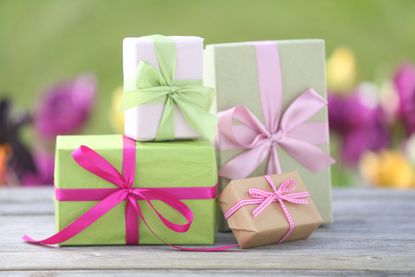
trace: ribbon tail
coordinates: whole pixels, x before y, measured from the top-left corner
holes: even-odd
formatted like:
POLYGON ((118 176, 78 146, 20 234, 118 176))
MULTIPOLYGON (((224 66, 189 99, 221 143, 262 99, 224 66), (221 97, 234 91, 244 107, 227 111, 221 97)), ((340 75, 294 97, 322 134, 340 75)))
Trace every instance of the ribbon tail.
POLYGON ((134 203, 130 203, 133 201, 136 202, 136 201, 133 197, 132 199, 128 198, 130 200, 126 201, 125 213, 125 217, 126 239, 126 244, 129 245, 138 245, 139 243, 139 223, 135 207, 134 208, 134 203))
POLYGON ((104 199, 63 229, 50 237, 42 240, 36 240, 28 236, 27 235, 23 236, 23 240, 29 243, 43 245, 48 245, 61 243, 66 241, 75 236, 81 232, 111 210, 121 202, 124 200, 125 193, 122 191, 117 191, 104 199))
POLYGON ((191 209, 183 202, 173 195, 154 188, 150 190, 142 190, 139 194, 143 196, 143 197, 159 218, 165 226, 172 230, 176 232, 186 232, 190 227, 193 221, 193 213, 191 209), (155 207, 150 200, 151 198, 159 200, 163 202, 181 214, 185 218, 187 222, 184 224, 177 224, 170 221, 161 214, 155 207))
POLYGON ((168 96, 167 95, 162 115, 157 132, 155 140, 157 141, 161 141, 172 140, 175 138, 175 134, 174 113, 174 103, 172 98, 168 96))
POLYGON ((269 152, 269 147, 265 141, 256 147, 242 153, 233 158, 220 168, 219 172, 219 176, 224 177, 230 179, 239 179, 244 178, 250 175, 266 158, 269 152))
POLYGON ((238 247, 238 244, 225 245, 217 247, 206 248, 192 247, 183 247, 169 243, 158 235, 151 227, 146 220, 141 210, 138 205, 138 204, 132 206, 134 207, 134 208, 139 217, 151 233, 158 239, 165 244, 175 249, 175 250, 193 252, 220 252, 229 250, 238 247))
POLYGON ((289 227, 287 231, 282 238, 281 237, 277 243, 279 244, 285 241, 290 237, 293 232, 295 228, 295 223, 292 217, 282 200, 278 200, 278 201, 281 207, 288 222, 289 227))
MULTIPOLYGON (((166 227, 176 232, 186 232, 190 227, 193 221, 193 214, 190 208, 185 204, 172 195, 156 189, 146 191, 142 191, 139 193, 144 195, 142 196, 157 196, 157 199, 163 202, 171 207, 177 211, 184 216, 187 221, 187 224, 176 224, 168 220, 158 212, 149 199, 149 197, 143 197, 154 211, 166 227)), ((160 241, 173 248, 180 251, 197 252, 217 252, 226 251, 238 247, 238 244, 225 245, 216 247, 210 247, 206 248, 198 247, 183 247, 169 243, 158 235, 150 226, 146 220, 143 214, 138 205, 135 205, 136 212, 152 234, 160 240, 160 241)))
POLYGON ((286 152, 305 167, 314 172, 317 172, 322 170, 335 162, 333 158, 318 147, 310 143, 299 140, 292 138, 286 137, 278 143, 284 150, 286 152))
MULTIPOLYGON (((185 204, 172 195, 156 189, 144 191, 142 190, 135 195, 143 197, 154 211, 163 223, 167 227, 174 231, 179 232, 185 232, 189 229, 191 224, 193 221, 193 214, 190 208, 185 204), (186 218, 187 222, 186 224, 176 224, 171 222, 161 215, 153 205, 149 199, 157 195, 157 199, 163 202, 171 207, 177 211, 181 214, 186 218)), ((151 233, 162 242, 167 245, 175 249, 180 251, 199 252, 217 252, 226 251, 239 246, 236 244, 226 245, 215 247, 206 248, 192 247, 183 247, 179 246, 169 243, 158 235, 151 227, 146 220, 140 208, 136 202, 131 202, 132 206, 142 221, 146 226, 151 233)))
MULTIPOLYGON (((144 215, 137 203, 138 202, 131 202, 132 206, 135 210, 139 217, 143 222, 144 224, 153 235, 162 242, 167 245, 175 249, 180 251, 201 252, 215 252, 226 251, 232 248, 234 248, 238 246, 237 244, 227 245, 216 247, 210 248, 188 247, 183 247, 169 243, 158 235, 148 223, 144 216, 144 215)), ((159 214, 153 205, 152 205, 150 201, 146 201, 149 203, 151 207, 157 214, 159 217, 159 214)), ((191 215, 191 221, 193 221, 193 215, 191 215)), ((184 203, 181 204, 185 205, 187 207, 184 203)), ((189 208, 190 212, 192 211, 189 208)), ((156 195, 160 196, 159 194, 156 195)), ((136 195, 139 196, 139 194, 136 195)), ((170 198, 170 196, 167 197, 170 198)))
POLYGON ((282 173, 282 171, 278 155, 276 147, 273 144, 271 147, 269 159, 267 166, 267 169, 266 174, 269 175, 278 174, 282 173))
POLYGON ((182 113, 184 117, 187 122, 201 137, 209 139, 211 141, 213 141, 216 131, 217 120, 215 115, 195 104, 184 97, 180 95, 176 100, 176 104, 182 113))

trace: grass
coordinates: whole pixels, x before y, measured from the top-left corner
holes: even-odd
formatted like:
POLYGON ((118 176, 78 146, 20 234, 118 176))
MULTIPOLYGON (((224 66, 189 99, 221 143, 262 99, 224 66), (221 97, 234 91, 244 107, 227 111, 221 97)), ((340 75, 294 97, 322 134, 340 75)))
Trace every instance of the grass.
POLYGON ((1 0, 0 6, 0 96, 9 95, 18 107, 33 110, 37 99, 43 90, 55 82, 87 71, 96 73, 99 81, 99 98, 93 116, 85 132, 93 134, 113 132, 108 120, 112 91, 122 83, 121 56, 121 43, 124 36, 140 36, 152 33, 190 35, 198 35, 204 37, 208 43, 271 39, 325 38, 328 54, 337 46, 348 46, 355 52, 358 62, 360 80, 372 80, 388 76, 397 64, 406 59, 415 60, 415 0, 312 0, 288 0, 284 1, 266 0, 251 1, 243 0, 187 0, 165 1, 159 0, 133 1, 121 0, 117 1, 103 0, 1 0))

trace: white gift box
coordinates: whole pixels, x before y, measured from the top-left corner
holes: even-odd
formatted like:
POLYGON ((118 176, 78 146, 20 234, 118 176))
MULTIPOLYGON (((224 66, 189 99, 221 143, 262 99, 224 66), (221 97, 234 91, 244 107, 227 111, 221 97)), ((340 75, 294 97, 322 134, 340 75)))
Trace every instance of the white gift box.
MULTIPOLYGON (((124 134, 129 137, 138 141, 151 141, 155 139, 164 108, 164 103, 147 103, 124 111, 124 134)), ((203 39, 199 37, 189 36, 170 36, 176 42, 176 63, 174 80, 203 80, 203 39)), ((123 69, 124 85, 133 82, 136 75, 137 68, 140 61, 144 61, 159 69, 158 61, 154 47, 154 43, 152 39, 148 37, 137 37, 139 38, 128 37, 123 40, 123 69)), ((175 139, 192 139, 200 137, 187 123, 179 109, 175 105, 174 110, 175 134, 175 139)))

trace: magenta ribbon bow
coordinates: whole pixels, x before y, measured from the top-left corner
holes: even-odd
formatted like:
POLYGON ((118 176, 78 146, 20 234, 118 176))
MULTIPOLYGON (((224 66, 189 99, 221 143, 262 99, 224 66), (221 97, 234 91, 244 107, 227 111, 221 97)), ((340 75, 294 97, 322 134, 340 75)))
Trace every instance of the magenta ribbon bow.
POLYGON ((308 89, 290 104, 280 119, 282 92, 283 94, 278 46, 275 42, 255 42, 258 77, 262 108, 265 124, 261 123, 252 112, 242 106, 237 106, 218 113, 218 125, 217 148, 222 149, 235 149, 242 148, 247 150, 227 162, 219 171, 219 176, 231 179, 240 179, 248 176, 269 156, 266 174, 273 174, 282 173, 277 151, 278 146, 308 169, 315 172, 319 171, 333 163, 333 159, 315 144, 328 144, 328 123, 311 123, 306 121, 328 104, 314 89, 308 89), (234 124, 237 120, 241 124, 234 124))
MULTIPOLYGON (((126 202, 125 216, 126 232, 126 244, 139 244, 138 231, 138 216, 155 236, 163 242, 167 243, 156 234, 147 223, 138 203, 137 200, 145 200, 153 210, 164 225, 175 232, 186 232, 191 226, 193 219, 193 214, 191 209, 179 199, 211 199, 216 197, 216 187, 172 188, 137 188, 133 187, 134 182, 135 162, 136 151, 134 141, 125 137, 123 139, 123 156, 122 175, 105 159, 93 150, 86 146, 82 146, 75 150, 72 155, 74 159, 80 166, 99 177, 115 185, 115 189, 106 188, 98 189, 56 189, 56 196, 58 200, 69 201, 99 201, 98 203, 63 229, 54 235, 44 240, 35 240, 26 235, 22 238, 27 242, 37 244, 57 244, 65 241, 73 237, 81 232, 123 201, 126 202), (186 224, 178 224, 168 220, 152 204, 151 200, 160 200, 181 214, 186 220, 186 224)), ((171 245, 172 246, 180 249, 182 248, 171 245)))
POLYGON ((260 189, 254 188, 249 189, 248 192, 250 199, 244 199, 239 201, 226 211, 224 215, 227 220, 232 215, 241 208, 248 205, 259 205, 252 212, 254 218, 264 211, 268 206, 275 202, 278 202, 284 213, 289 225, 289 228, 282 238, 277 242, 280 243, 286 241, 295 229, 295 223, 284 203, 284 201, 296 204, 308 204, 308 202, 305 198, 311 195, 307 192, 293 192, 295 187, 295 181, 291 179, 288 179, 281 183, 278 190, 272 180, 271 176, 266 175, 264 177, 272 189, 272 191, 265 191, 260 189))

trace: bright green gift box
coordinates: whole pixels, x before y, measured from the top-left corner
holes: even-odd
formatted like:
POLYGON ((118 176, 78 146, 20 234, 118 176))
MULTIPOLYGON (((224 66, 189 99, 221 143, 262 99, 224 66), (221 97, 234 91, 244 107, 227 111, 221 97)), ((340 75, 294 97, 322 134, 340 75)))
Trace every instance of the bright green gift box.
MULTIPOLYGON (((163 187, 214 187, 217 182, 216 164, 214 150, 210 142, 205 140, 195 141, 155 142, 136 143, 136 158, 134 187, 158 188, 163 187)), ((56 146, 55 187, 61 189, 116 188, 114 185, 89 172, 78 165, 72 157, 72 152, 80 146, 85 145, 97 152, 121 172, 123 154, 123 139, 121 135, 97 135, 95 136, 58 136, 56 146)), ((137 201, 148 223, 156 234, 168 243, 175 244, 193 244, 208 245, 214 243, 216 228, 216 199, 193 199, 191 200, 181 200, 192 210, 194 217, 193 222, 189 230, 183 233, 178 233, 171 230, 164 225, 144 200, 137 201)), ((125 202, 122 202, 79 234, 60 245, 126 245, 125 216, 125 202)), ((69 224, 96 204, 96 201, 55 201, 56 219, 57 227, 59 231, 69 224)), ((180 224, 185 224, 185 219, 179 213, 160 201, 151 200, 155 207, 170 221, 180 224)), ((139 244, 163 244, 143 223, 139 221, 139 244)))

